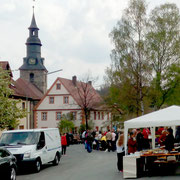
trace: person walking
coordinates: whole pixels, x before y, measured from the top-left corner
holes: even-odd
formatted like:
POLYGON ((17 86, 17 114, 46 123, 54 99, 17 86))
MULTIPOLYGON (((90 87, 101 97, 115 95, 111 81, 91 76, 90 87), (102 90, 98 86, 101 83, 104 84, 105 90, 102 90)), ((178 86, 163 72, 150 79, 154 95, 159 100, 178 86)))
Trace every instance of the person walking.
POLYGON ((120 172, 124 171, 123 170, 123 156, 125 155, 124 148, 124 134, 121 134, 121 136, 120 134, 116 143, 117 155, 117 167, 120 172))
POLYGON ((67 144, 66 133, 64 133, 61 137, 62 153, 62 155, 66 155, 66 150, 67 144))
POLYGON ((88 130, 87 129, 86 138, 86 142, 87 152, 91 153, 92 151, 92 144, 93 140, 94 140, 92 135, 90 131, 88 130))
POLYGON ((110 152, 112 145, 112 133, 110 131, 110 129, 109 129, 107 134, 106 135, 107 144, 108 152, 110 152))

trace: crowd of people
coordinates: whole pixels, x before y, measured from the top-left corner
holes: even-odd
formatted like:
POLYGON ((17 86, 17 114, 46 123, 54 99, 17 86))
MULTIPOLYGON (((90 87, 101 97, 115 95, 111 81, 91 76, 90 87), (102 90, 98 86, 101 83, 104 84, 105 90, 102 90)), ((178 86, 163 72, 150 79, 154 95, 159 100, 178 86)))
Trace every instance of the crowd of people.
MULTIPOLYGON (((149 128, 144 128, 143 130, 141 129, 134 129, 129 133, 128 148, 128 154, 135 153, 136 151, 147 150, 145 149, 150 149, 151 143, 151 134, 149 128)), ((160 147, 164 147, 166 150, 171 151, 173 148, 174 150, 174 143, 176 142, 180 142, 180 127, 177 128, 176 135, 174 138, 173 134, 173 130, 172 128, 160 127, 156 129, 156 137, 155 142, 156 140, 156 145, 160 147)))
MULTIPOLYGON (((150 149, 151 147, 151 133, 149 128, 145 128, 141 129, 134 129, 129 132, 128 141, 127 145, 128 149, 127 148, 128 154, 136 153, 134 152, 139 151, 150 149)), ((180 143, 180 127, 177 127, 177 129, 174 137, 173 133, 173 129, 168 127, 158 127, 160 128, 156 128, 156 140, 155 138, 156 144, 157 146, 165 149, 168 151, 172 151, 174 148, 174 144, 176 143, 180 143)), ((123 168, 122 163, 123 165, 124 147, 124 143, 123 142, 124 138, 123 134, 121 135, 120 135, 118 140, 117 143, 118 164, 118 168, 121 172, 123 168)))
POLYGON ((116 142, 118 138, 118 132, 115 132, 114 128, 112 131, 109 130, 105 132, 98 131, 94 130, 95 131, 87 130, 82 133, 82 138, 85 145, 85 150, 86 148, 88 153, 92 152, 93 148, 95 150, 109 151, 107 152, 114 151, 112 152, 116 151, 116 142))
POLYGON ((117 131, 116 132, 113 128, 111 132, 111 130, 106 131, 108 132, 95 131, 85 130, 82 134, 83 141, 85 145, 85 149, 87 149, 87 152, 91 153, 92 151, 92 149, 97 150, 105 151, 106 152, 111 152, 109 151, 115 152, 116 150, 117 154, 117 167, 119 171, 122 171, 123 169, 123 157, 125 153, 124 150, 124 137, 123 132, 119 130, 117 131))
MULTIPOLYGON (((107 152, 113 151, 111 152, 117 152, 117 168, 119 171, 123 171, 123 156, 125 155, 124 142, 124 136, 123 131, 116 131, 113 129, 105 132, 98 131, 86 130, 80 135, 78 133, 74 134, 69 133, 65 133, 61 135, 62 151, 62 155, 66 155, 66 147, 70 145, 70 144, 74 144, 83 143, 88 153, 91 153, 93 149, 94 150, 99 150, 107 152)), ((129 148, 127 150, 128 154, 136 153, 134 152, 139 151, 149 149, 151 148, 151 133, 149 128, 145 128, 141 129, 134 129, 129 132, 127 147, 129 148)), ((180 143, 180 127, 177 127, 177 129, 175 137, 173 135, 173 129, 164 127, 160 127, 156 129, 156 145, 159 146, 163 147, 167 150, 170 151, 174 149, 174 143, 176 142, 180 143)))

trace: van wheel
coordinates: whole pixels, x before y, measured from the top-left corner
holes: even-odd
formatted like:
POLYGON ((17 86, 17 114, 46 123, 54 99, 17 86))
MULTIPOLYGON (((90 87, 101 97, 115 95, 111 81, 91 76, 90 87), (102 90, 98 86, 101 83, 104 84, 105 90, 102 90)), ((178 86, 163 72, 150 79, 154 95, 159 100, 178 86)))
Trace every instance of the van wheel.
POLYGON ((9 175, 8 180, 16 180, 16 169, 13 167, 11 167, 9 175))
POLYGON ((40 172, 41 168, 41 162, 38 158, 35 162, 35 171, 36 173, 40 172))
POLYGON ((54 160, 53 161, 53 165, 58 165, 60 161, 60 159, 58 155, 59 154, 56 154, 54 160))

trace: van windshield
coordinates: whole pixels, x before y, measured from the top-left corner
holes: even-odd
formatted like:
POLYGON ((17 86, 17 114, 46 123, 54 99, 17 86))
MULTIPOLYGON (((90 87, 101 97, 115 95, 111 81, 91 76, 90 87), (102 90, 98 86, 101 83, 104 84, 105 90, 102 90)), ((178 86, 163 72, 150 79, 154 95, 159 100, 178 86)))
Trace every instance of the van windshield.
POLYGON ((37 144, 39 140, 40 133, 38 132, 16 132, 14 133, 6 133, 2 134, 1 138, 0 139, 0 144, 1 146, 10 145, 28 145, 37 144))

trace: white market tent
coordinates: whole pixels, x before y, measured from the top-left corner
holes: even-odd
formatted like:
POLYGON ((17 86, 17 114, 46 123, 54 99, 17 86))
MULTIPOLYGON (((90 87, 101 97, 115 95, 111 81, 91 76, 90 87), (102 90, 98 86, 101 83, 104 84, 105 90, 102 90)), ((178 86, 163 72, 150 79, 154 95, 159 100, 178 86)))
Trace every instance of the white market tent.
POLYGON ((135 128, 142 128, 149 127, 151 128, 152 142, 152 147, 154 150, 155 146, 155 127, 166 126, 171 126, 174 130, 175 132, 175 126, 180 126, 180 107, 174 105, 167 108, 162 109, 148 114, 135 118, 124 122, 124 132, 125 142, 124 141, 125 148, 125 152, 127 149, 127 145, 128 129, 135 128))

